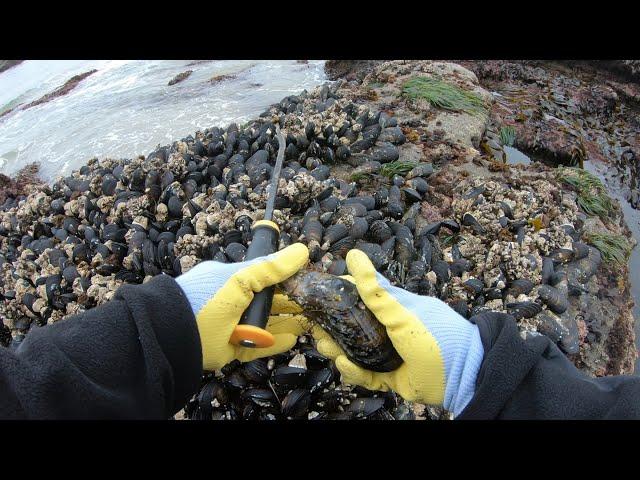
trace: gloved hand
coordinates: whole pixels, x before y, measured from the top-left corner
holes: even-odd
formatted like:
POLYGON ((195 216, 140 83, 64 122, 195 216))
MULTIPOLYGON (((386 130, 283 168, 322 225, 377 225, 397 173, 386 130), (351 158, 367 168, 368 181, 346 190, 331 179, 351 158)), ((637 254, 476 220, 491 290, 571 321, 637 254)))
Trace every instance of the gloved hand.
POLYGON ((248 261, 228 264, 210 261, 204 261, 176 279, 186 296, 195 315, 202 345, 203 359, 203 368, 210 371, 218 369, 235 359, 245 362, 258 358, 272 355, 286 351, 293 347, 299 335, 303 332, 304 318, 300 313, 300 307, 282 294, 275 294, 267 330, 274 334, 275 342, 271 347, 254 349, 231 345, 229 341, 232 333, 256 292, 289 278, 308 262, 308 249, 300 242, 273 254, 248 261))
POLYGON ((320 353, 334 360, 344 382, 359 385, 371 390, 394 390, 406 400, 441 406, 457 415, 462 411, 473 397, 476 379, 482 362, 484 352, 477 326, 466 320, 445 303, 436 298, 417 295, 391 285, 386 278, 377 272, 369 259, 363 252, 354 249, 347 254, 346 261, 351 277, 344 277, 354 282, 364 303, 385 327, 394 346, 405 362, 395 371, 382 373, 365 370, 351 362, 337 344, 321 328, 315 328, 313 333, 318 342, 317 347, 320 353))

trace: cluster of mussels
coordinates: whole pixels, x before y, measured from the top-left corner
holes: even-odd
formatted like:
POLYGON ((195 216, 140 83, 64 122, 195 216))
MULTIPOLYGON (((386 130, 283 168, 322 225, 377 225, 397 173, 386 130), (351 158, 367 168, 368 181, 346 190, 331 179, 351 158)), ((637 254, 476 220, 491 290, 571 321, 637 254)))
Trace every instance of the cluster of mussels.
POLYGON ((221 371, 203 378, 203 387, 185 408, 185 414, 192 419, 232 420, 237 419, 265 420, 288 419, 318 420, 322 419, 343 420, 347 419, 408 420, 416 418, 410 403, 403 402, 394 392, 376 392, 340 383, 340 375, 333 364, 313 347, 309 336, 302 336, 292 351, 265 359, 258 359, 243 364, 235 361, 223 367, 221 371))
MULTIPOLYGON (((362 193, 354 182, 332 177, 331 166, 356 164, 373 172, 383 164, 397 159, 404 136, 394 119, 383 113, 374 113, 336 94, 336 86, 318 88, 315 93, 288 97, 253 122, 241 127, 233 123, 225 129, 214 127, 155 150, 147 158, 91 160, 84 167, 30 195, 7 200, 0 210, 0 285, 3 344, 16 348, 29 330, 107 302, 122 283, 142 283, 159 274, 180 275, 201 261, 242 262, 251 236, 251 224, 262 217, 278 146, 274 125, 279 124, 287 134, 286 159, 280 180, 274 219, 281 229, 280 248, 300 240, 308 245, 314 269, 340 274, 345 272, 344 256, 353 247, 364 249, 378 267, 403 279, 416 272, 409 270, 416 221, 403 218, 407 205, 418 202, 427 185, 423 177, 434 172, 429 164, 417 167, 410 185, 380 189, 371 195, 362 193)), ((336 372, 326 367, 314 375, 311 360, 308 371, 310 380, 300 383, 311 397, 299 392, 287 397, 282 389, 293 385, 274 377, 275 398, 289 398, 278 412, 286 417, 299 417, 285 408, 296 394, 302 396, 295 406, 327 402, 322 414, 350 412, 364 418, 380 411, 378 398, 359 392, 366 400, 346 409, 359 394, 353 387, 337 385, 336 372), (327 391, 337 390, 340 400, 320 399, 327 391)), ((268 413, 258 377, 246 372, 263 364, 261 360, 239 368, 246 379, 248 392, 237 398, 242 404, 248 397, 268 413)), ((391 398, 384 397, 385 413, 380 416, 391 418, 391 398)), ((240 406, 233 409, 242 417, 254 418, 240 406)), ((223 384, 232 392, 240 383, 225 380, 223 384)), ((279 367, 285 356, 273 359, 279 367)))
POLYGON ((506 311, 515 317, 523 330, 548 335, 566 354, 577 354, 587 326, 581 324, 577 298, 595 287, 590 282, 601 264, 600 250, 579 241, 586 216, 577 210, 572 194, 564 192, 547 180, 517 173, 508 181, 466 180, 456 187, 452 207, 455 217, 459 217, 464 228, 442 253, 452 272, 450 289, 446 295, 448 303, 466 318, 483 310, 506 311))

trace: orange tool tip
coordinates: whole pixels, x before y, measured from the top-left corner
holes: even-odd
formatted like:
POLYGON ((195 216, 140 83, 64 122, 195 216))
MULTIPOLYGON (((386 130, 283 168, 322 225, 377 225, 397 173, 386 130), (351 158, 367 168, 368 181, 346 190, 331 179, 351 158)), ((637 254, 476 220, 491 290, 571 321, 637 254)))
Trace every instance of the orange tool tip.
POLYGON ((264 329, 250 325, 237 325, 232 334, 229 342, 238 346, 243 346, 253 348, 265 348, 274 345, 275 339, 271 333, 264 329))

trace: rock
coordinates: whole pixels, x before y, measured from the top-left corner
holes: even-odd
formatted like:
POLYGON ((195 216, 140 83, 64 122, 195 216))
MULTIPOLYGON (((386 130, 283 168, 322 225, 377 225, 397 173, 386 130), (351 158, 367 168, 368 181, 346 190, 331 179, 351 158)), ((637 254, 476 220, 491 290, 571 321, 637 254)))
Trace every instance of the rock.
POLYGON ((168 86, 171 86, 183 81, 190 76, 193 72, 193 70, 189 70, 178 74, 168 82, 168 86))

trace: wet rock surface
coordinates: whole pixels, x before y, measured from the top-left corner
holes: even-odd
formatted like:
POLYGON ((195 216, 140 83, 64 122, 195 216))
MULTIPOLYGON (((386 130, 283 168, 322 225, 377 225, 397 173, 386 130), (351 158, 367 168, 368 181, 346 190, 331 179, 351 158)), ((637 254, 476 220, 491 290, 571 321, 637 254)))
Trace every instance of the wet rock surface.
POLYGON ((193 70, 188 70, 186 71, 178 74, 168 82, 168 86, 172 86, 187 79, 193 72, 193 70))
MULTIPOLYGON (((121 283, 141 283, 161 273, 177 276, 203 261, 241 262, 251 239, 250 225, 264 215, 266 189, 277 153, 276 124, 280 125, 288 140, 274 219, 281 229, 280 248, 299 240, 309 247, 312 270, 340 275, 345 273, 344 257, 351 248, 360 248, 392 283, 419 294, 438 296, 467 318, 486 309, 513 313, 522 331, 549 336, 582 370, 598 375, 630 372, 633 340, 626 269, 613 269, 585 239, 592 231, 626 232, 618 211, 607 224, 580 211, 576 192, 559 180, 557 171, 537 162, 525 168, 505 165, 482 148, 492 124, 494 100, 472 71, 457 64, 426 61, 374 62, 360 80, 343 80, 283 99, 245 126, 211 127, 156 150, 145 158, 91 160, 80 171, 3 205, 0 220, 3 331, 0 337, 10 348, 19 344, 30 330, 108 301, 121 283), (486 107, 476 112, 445 110, 425 100, 408 98, 403 92, 407 81, 415 77, 444 79, 451 87, 480 99, 486 107)), ((185 408, 183 416, 200 419, 449 418, 446 412, 404 402, 392 393, 376 393, 340 383, 339 372, 315 350, 312 338, 304 334, 291 352, 242 365, 229 365, 204 377, 202 387, 185 408)))

